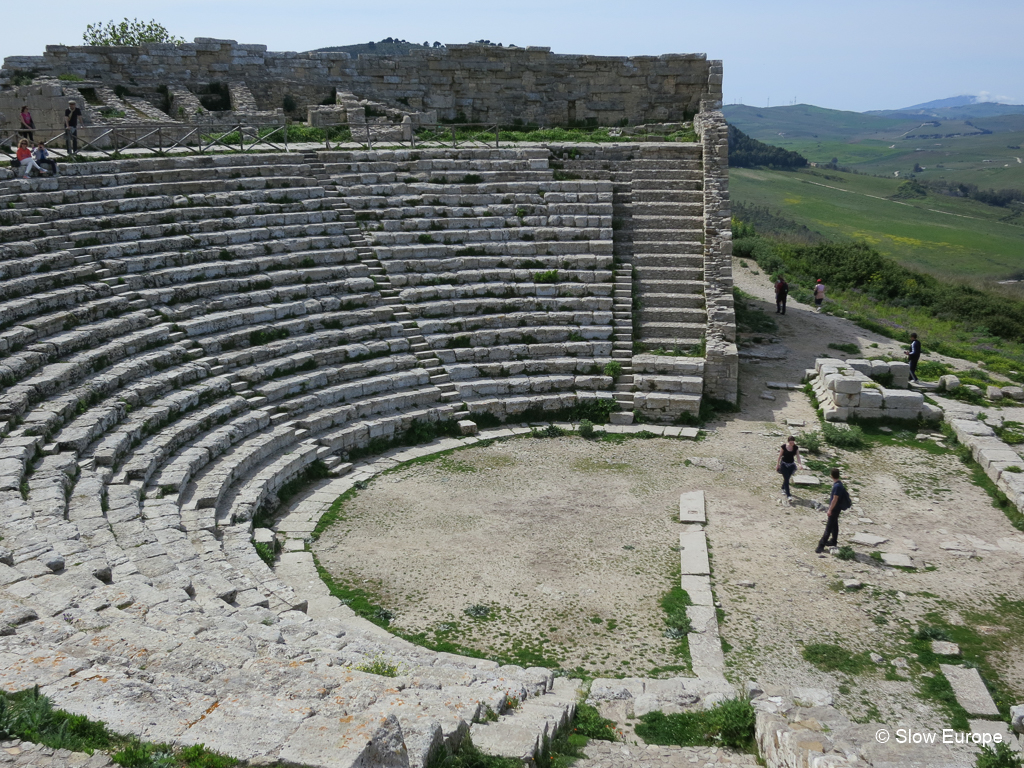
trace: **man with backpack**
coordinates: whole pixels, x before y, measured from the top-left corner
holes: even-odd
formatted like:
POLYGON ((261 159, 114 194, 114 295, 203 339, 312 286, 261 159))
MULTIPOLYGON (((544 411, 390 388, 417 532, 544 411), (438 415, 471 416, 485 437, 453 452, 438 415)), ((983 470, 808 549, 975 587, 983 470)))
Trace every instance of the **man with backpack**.
POLYGON ((833 483, 827 515, 826 525, 824 534, 820 540, 815 551, 818 554, 822 554, 825 548, 838 546, 839 519, 840 513, 852 507, 852 500, 849 493, 840 479, 840 472, 839 468, 833 468, 830 473, 833 483))
POLYGON ((780 274, 774 286, 775 290, 776 306, 777 306, 776 313, 784 315, 786 312, 786 305, 789 287, 782 274, 780 274))

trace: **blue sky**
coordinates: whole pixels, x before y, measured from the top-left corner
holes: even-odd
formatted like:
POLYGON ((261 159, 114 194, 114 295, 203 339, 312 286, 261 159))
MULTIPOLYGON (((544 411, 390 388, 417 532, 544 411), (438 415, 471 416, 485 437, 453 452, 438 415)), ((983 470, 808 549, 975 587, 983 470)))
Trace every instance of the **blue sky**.
POLYGON ((854 111, 895 108, 954 95, 988 93, 996 100, 1024 103, 1024 7, 1022 0, 947 1, 866 0, 856 3, 727 0, 679 1, 534 0, 492 1, 314 0, 292 3, 277 0, 176 0, 172 3, 118 0, 89 3, 54 0, 38 16, 28 7, 19 9, 0 45, 0 55, 39 54, 47 43, 77 44, 87 23, 127 17, 155 18, 182 38, 215 37, 268 45, 272 50, 302 50, 396 37, 418 42, 455 43, 483 39, 509 44, 550 46, 555 52, 624 55, 700 52, 725 61, 725 100, 753 105, 803 103, 854 111))

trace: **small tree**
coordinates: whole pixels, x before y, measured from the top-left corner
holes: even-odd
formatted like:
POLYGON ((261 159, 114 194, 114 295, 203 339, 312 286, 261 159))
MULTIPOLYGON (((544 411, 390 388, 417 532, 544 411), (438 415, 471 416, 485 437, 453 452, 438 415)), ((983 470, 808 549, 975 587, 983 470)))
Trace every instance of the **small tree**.
POLYGON ((136 46, 148 43, 167 43, 182 44, 186 40, 171 35, 165 27, 154 20, 143 22, 136 19, 130 20, 126 17, 120 22, 113 21, 88 25, 83 35, 83 39, 86 44, 92 46, 136 46))

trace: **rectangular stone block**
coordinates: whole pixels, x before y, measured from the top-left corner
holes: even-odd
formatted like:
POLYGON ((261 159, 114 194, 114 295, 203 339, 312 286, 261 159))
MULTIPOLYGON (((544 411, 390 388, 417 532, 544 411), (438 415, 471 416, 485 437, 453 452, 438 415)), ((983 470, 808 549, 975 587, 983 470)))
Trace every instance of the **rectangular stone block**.
POLYGON ((691 601, 694 605, 707 606, 714 606, 714 600, 710 585, 710 581, 707 576, 683 575, 681 578, 681 587, 689 596, 691 601))
POLYGON ((693 531, 691 532, 681 532, 680 540, 681 575, 691 575, 710 576, 710 570, 706 538, 704 531, 693 531))
POLYGON ((977 669, 940 664, 940 669, 951 685, 958 702, 969 714, 983 716, 998 716, 999 712, 977 669))
POLYGON ((680 495, 680 514, 679 518, 681 523, 706 523, 705 502, 704 490, 687 492, 680 495))

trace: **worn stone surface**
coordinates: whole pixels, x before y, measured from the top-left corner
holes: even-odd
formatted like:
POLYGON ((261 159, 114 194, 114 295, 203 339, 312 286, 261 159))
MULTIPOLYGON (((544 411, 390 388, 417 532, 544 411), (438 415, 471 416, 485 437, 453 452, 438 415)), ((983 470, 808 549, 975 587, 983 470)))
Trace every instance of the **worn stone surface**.
POLYGON ((977 669, 941 664, 940 669, 951 685, 958 702, 968 713, 974 715, 991 716, 998 715, 998 709, 983 682, 977 669))

